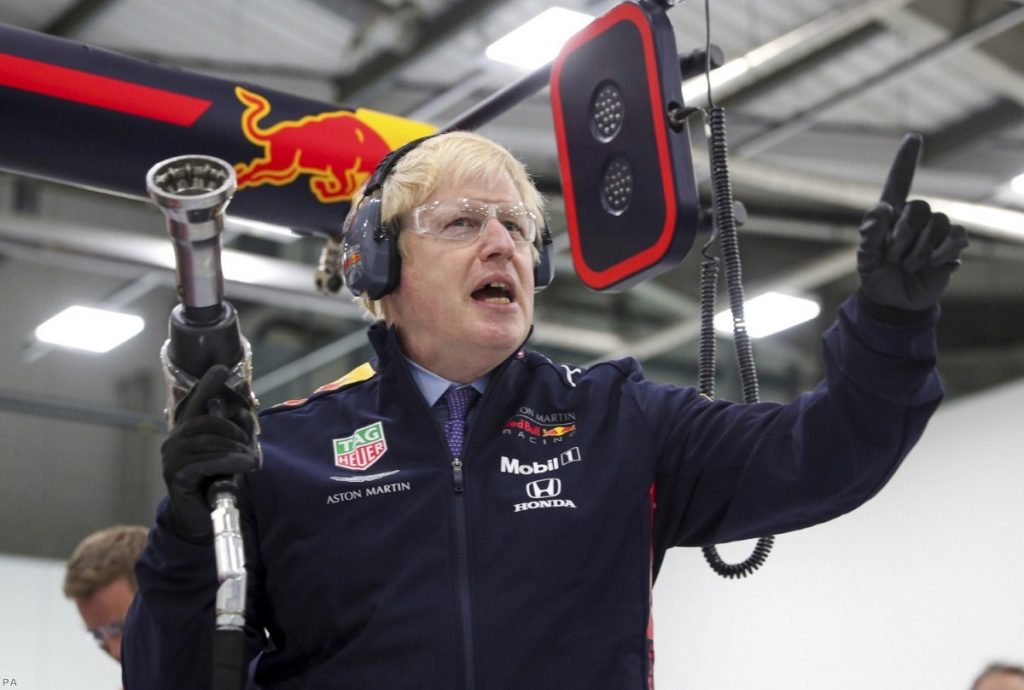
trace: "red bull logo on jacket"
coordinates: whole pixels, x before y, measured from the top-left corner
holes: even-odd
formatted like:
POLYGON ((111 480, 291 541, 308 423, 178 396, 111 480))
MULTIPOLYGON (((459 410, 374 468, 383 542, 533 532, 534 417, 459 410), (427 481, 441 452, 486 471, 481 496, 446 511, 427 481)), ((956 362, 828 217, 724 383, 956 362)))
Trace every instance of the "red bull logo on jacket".
POLYGON ((376 423, 357 429, 353 434, 347 437, 333 440, 335 459, 335 464, 340 467, 360 471, 366 470, 380 459, 388 449, 381 422, 376 423))
POLYGON ((301 174, 309 177, 309 188, 319 201, 326 203, 348 201, 373 171, 378 162, 396 146, 433 131, 433 127, 401 118, 363 109, 355 111, 340 109, 264 126, 263 121, 272 109, 265 97, 239 86, 235 90, 236 97, 246 106, 241 117, 241 129, 248 140, 263 150, 263 154, 247 162, 235 163, 238 189, 268 184, 279 186, 294 183, 301 174), (371 119, 389 131, 367 124, 371 119))
POLYGON ((575 434, 577 428, 575 412, 563 411, 548 413, 540 413, 528 407, 524 406, 518 409, 516 414, 505 422, 502 428, 502 435, 513 436, 533 445, 547 445, 553 443, 561 443, 575 434))

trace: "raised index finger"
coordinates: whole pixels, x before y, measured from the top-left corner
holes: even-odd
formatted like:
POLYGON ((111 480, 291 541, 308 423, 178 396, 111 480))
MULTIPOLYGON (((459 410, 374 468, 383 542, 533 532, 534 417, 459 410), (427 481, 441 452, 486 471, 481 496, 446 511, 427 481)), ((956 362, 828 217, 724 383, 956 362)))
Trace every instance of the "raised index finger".
POLYGON ((880 199, 888 203, 898 212, 904 205, 909 195, 923 140, 922 135, 915 133, 908 133, 904 138, 889 171, 880 199))

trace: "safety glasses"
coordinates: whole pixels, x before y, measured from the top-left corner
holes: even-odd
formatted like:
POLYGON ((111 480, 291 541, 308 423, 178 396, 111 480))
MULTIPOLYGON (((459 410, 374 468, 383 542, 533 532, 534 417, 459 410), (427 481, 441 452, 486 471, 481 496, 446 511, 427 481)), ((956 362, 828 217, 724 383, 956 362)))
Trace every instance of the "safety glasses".
POLYGON ((465 198, 456 198, 436 201, 414 208, 411 215, 413 229, 419 234, 450 240, 473 240, 479 236, 490 218, 495 218, 517 243, 534 243, 537 233, 536 217, 523 202, 500 202, 494 203, 465 198))
POLYGON ((87 631, 100 646, 105 645, 109 639, 121 635, 124 628, 124 620, 112 623, 91 628, 90 627, 87 631))

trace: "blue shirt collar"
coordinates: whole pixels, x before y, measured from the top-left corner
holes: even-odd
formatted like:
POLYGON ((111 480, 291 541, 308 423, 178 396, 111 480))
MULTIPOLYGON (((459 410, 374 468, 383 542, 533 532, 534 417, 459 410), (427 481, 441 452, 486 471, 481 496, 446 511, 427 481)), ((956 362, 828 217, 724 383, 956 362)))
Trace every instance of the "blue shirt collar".
MULTIPOLYGON (((405 358, 409 365, 414 380, 429 407, 433 407, 449 387, 463 385, 448 380, 426 369, 409 359, 405 358)), ((491 372, 487 373, 470 384, 482 395, 485 391, 491 376, 491 372)))

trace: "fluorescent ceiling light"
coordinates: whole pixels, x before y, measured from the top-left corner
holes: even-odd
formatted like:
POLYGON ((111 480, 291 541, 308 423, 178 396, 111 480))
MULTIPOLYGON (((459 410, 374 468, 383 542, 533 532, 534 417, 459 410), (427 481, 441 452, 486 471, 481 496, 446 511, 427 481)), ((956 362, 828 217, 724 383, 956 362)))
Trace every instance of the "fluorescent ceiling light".
MULTIPOLYGON (((814 318, 820 313, 820 306, 814 301, 773 292, 768 292, 746 302, 744 306, 746 330, 751 338, 760 338, 786 329, 814 318)), ((714 326, 718 332, 731 335, 733 331, 733 322, 731 310, 724 310, 714 317, 714 326)))
POLYGON ((1023 174, 1018 175, 1012 179, 1010 185, 1012 190, 1016 193, 1024 196, 1024 172, 1023 174))
POLYGON ((34 332, 37 339, 46 343, 97 353, 105 353, 141 332, 144 326, 144 320, 138 316, 76 305, 66 309, 37 327, 34 332))
POLYGON ((593 16, 559 7, 551 7, 488 46, 485 53, 488 58, 526 70, 533 70, 554 59, 568 39, 592 21, 593 16))

